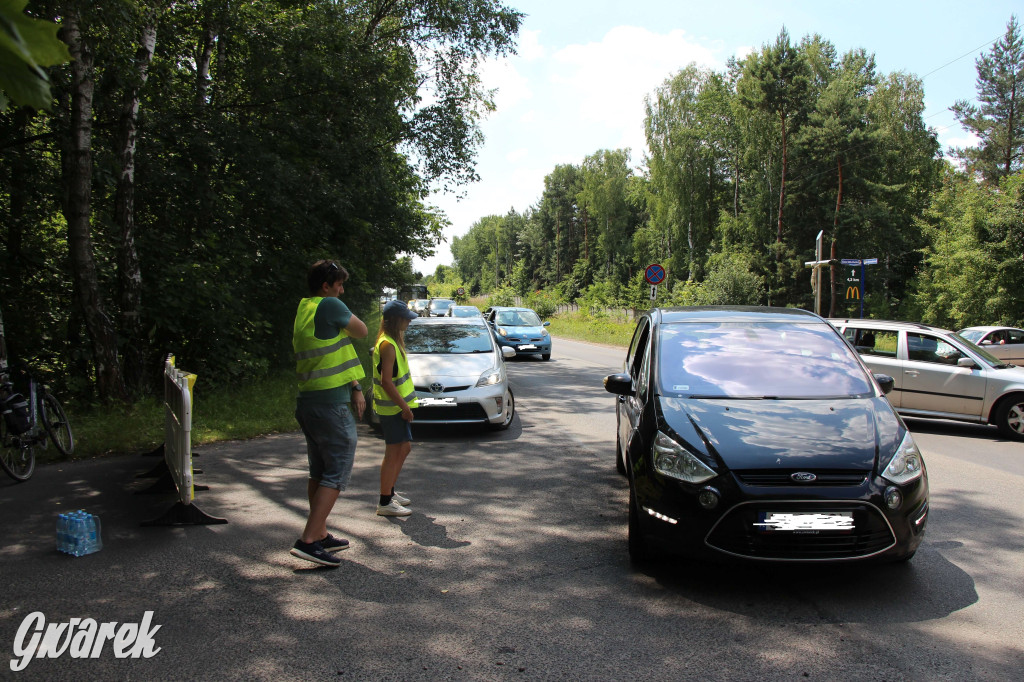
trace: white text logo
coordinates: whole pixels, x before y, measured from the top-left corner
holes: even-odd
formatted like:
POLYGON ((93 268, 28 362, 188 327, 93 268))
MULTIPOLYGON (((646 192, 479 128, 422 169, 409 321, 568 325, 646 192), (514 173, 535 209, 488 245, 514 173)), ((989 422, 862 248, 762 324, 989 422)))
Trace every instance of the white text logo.
POLYGON ((94 619, 71 618, 69 622, 47 624, 43 612, 33 612, 24 619, 17 632, 13 652, 16 657, 9 662, 11 670, 17 672, 25 669, 32 658, 58 658, 67 652, 73 658, 99 658, 107 641, 110 641, 116 658, 152 658, 162 649, 155 646, 154 635, 162 626, 151 627, 153 611, 145 611, 141 624, 124 623, 119 626, 116 622, 97 623, 94 619))

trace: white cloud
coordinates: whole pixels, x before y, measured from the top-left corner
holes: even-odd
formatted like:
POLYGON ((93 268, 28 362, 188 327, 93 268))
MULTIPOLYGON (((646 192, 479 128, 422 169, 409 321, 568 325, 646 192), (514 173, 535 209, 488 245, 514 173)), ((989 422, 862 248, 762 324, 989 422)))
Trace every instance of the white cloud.
POLYGON ((518 71, 511 60, 490 60, 484 63, 481 69, 481 77, 483 85, 488 89, 498 89, 494 99, 498 112, 510 110, 522 101, 534 96, 528 80, 518 71))
POLYGON ((529 150, 525 148, 520 147, 507 154, 505 158, 508 162, 512 163, 516 163, 522 160, 527 158, 529 155, 529 150))
POLYGON ((540 42, 540 32, 523 30, 519 35, 519 39, 517 47, 517 53, 519 57, 527 61, 533 61, 546 57, 547 51, 540 42))

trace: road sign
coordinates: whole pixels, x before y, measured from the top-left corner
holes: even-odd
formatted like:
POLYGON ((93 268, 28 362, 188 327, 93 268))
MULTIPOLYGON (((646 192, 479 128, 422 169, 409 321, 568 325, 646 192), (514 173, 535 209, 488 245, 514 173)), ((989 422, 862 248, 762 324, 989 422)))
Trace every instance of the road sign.
POLYGON ((465 294, 465 290, 462 286, 457 289, 457 296, 464 296, 465 294))
POLYGON ((846 265, 855 266, 862 265, 862 259, 840 259, 841 264, 846 265))
POLYGON ((863 264, 866 265, 873 265, 878 264, 878 259, 876 258, 866 258, 868 259, 863 259, 863 264))
POLYGON ((657 286, 653 285, 652 284, 650 291, 650 298, 652 301, 656 300, 657 292, 657 286))
POLYGON ((651 285, 657 285, 664 281, 666 274, 665 269, 659 264, 651 264, 646 268, 644 277, 646 282, 651 285))

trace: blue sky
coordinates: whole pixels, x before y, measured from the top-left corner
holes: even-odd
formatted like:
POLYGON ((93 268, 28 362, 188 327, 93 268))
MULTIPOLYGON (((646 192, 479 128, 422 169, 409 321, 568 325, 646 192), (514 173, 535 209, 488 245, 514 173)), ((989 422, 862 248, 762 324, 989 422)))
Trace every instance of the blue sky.
POLYGON ((909 72, 924 78, 927 125, 935 129, 944 148, 973 143, 947 109, 958 99, 975 99, 975 59, 1004 34, 1011 14, 1024 22, 1024 2, 1003 0, 910 2, 897 0, 852 2, 685 0, 504 0, 509 5, 527 15, 520 29, 518 55, 485 65, 484 85, 496 89, 497 110, 481 124, 486 139, 478 158, 479 182, 460 189, 459 195, 434 194, 430 202, 445 212, 452 223, 434 258, 414 260, 415 270, 431 275, 439 264, 451 264, 450 238, 463 235, 482 216, 526 210, 541 198, 544 178, 557 164, 578 163, 598 150, 630 147, 633 165, 639 165, 646 151, 643 133, 644 97, 690 62, 722 71, 729 56, 742 56, 774 40, 784 25, 794 41, 813 32, 832 42, 840 53, 860 46, 875 55, 878 73, 909 72))

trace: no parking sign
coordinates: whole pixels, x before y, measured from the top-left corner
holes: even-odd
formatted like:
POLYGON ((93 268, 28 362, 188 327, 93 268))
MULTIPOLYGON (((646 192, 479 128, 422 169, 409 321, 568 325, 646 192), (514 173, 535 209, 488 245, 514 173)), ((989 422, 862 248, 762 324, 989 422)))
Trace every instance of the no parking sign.
POLYGON ((652 301, 656 300, 657 292, 657 285, 664 281, 666 274, 665 269, 659 264, 650 264, 645 270, 644 279, 651 287, 650 297, 652 301))

